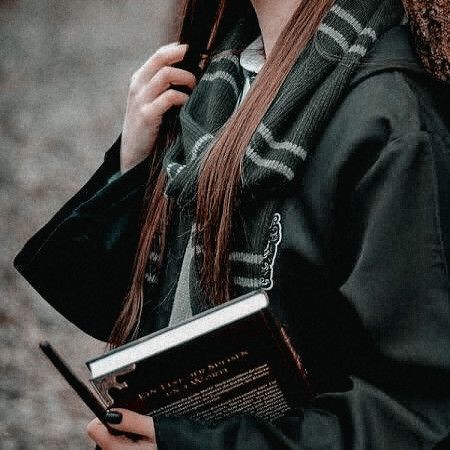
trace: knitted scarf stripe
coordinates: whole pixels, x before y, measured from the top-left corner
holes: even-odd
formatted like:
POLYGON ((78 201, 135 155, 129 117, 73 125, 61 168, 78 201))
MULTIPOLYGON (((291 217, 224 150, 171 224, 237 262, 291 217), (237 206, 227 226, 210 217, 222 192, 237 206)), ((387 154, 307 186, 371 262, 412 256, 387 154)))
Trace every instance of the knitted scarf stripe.
MULTIPOLYGON (((272 272, 278 245, 282 232, 281 218, 277 212, 277 205, 288 185, 301 175, 301 166, 307 158, 312 157, 315 144, 331 116, 361 61, 379 37, 391 27, 400 23, 405 14, 400 0, 337 0, 321 22, 314 36, 297 59, 251 139, 244 157, 240 202, 248 202, 241 219, 234 219, 233 225, 240 233, 233 233, 232 251, 230 255, 230 263, 237 294, 261 287, 271 289, 273 282, 272 272)), ((224 39, 190 97, 180 110, 180 133, 172 146, 167 149, 163 164, 168 176, 165 193, 183 207, 195 201, 196 182, 203 158, 211 147, 217 134, 232 114, 245 80, 235 49, 243 49, 255 36, 249 32, 249 24, 243 19, 235 24, 224 39)), ((197 249, 191 269, 191 299, 202 296, 198 281, 198 272, 201 262, 201 249, 197 249)), ((158 280, 150 257, 147 279, 158 280)))
MULTIPOLYGON (((314 37, 298 59, 257 129, 246 151, 243 167, 243 196, 255 186, 274 186, 278 189, 291 181, 313 146, 314 140, 320 132, 346 86, 352 74, 377 37, 401 19, 403 8, 398 0, 373 1, 338 0, 322 21, 314 37)), ((181 110, 180 119, 182 127, 181 138, 167 153, 166 166, 169 180, 166 192, 168 196, 180 198, 181 203, 195 196, 195 183, 202 158, 212 143, 216 132, 223 126, 234 110, 237 99, 243 87, 244 78, 237 56, 232 54, 234 46, 244 47, 249 39, 245 37, 245 21, 240 21, 228 38, 233 47, 214 58, 188 101, 181 110)))

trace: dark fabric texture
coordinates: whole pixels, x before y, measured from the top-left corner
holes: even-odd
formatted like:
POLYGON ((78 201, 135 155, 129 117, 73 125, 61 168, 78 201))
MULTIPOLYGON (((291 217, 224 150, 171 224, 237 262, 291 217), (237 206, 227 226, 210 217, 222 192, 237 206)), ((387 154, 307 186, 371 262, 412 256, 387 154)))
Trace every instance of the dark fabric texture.
POLYGON ((111 330, 111 324, 117 316, 122 302, 113 300, 124 296, 131 273, 131 267, 137 246, 139 214, 144 193, 149 161, 145 160, 112 183, 108 184, 109 177, 119 169, 120 135, 105 155, 105 161, 86 184, 26 244, 23 249, 14 259, 14 266, 33 286, 40 295, 56 307, 60 313, 68 317, 83 330, 95 330, 94 336, 103 340, 107 340, 111 330))
MULTIPOLYGON (((159 450, 285 450, 429 450, 442 447, 450 431, 450 319, 449 295, 450 227, 450 85, 433 81, 417 65, 407 26, 395 26, 381 37, 370 52, 370 61, 355 72, 316 142, 313 157, 305 159, 300 176, 278 193, 267 194, 267 202, 276 197, 275 221, 270 224, 272 258, 266 273, 271 281, 268 292, 272 309, 285 326, 312 377, 317 395, 312 404, 272 424, 250 416, 237 416, 210 427, 184 419, 155 419, 159 450)), ((136 245, 136 226, 146 177, 145 164, 107 184, 107 180, 118 168, 119 145, 115 142, 97 173, 74 198, 69 201, 44 228, 33 236, 14 261, 15 267, 50 304, 92 336, 105 340, 121 303, 136 245)), ((169 246, 154 296, 146 300, 140 330, 142 335, 167 326, 180 267, 193 220, 182 207, 177 207, 170 225, 169 246)), ((248 203, 244 216, 248 222, 259 206, 248 203)))

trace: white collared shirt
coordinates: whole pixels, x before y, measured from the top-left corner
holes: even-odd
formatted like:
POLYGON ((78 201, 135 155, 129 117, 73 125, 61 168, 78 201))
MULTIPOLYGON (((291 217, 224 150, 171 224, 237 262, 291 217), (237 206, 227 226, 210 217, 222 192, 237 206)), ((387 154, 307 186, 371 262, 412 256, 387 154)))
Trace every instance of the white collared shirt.
POLYGON ((259 35, 256 39, 249 44, 241 53, 239 59, 240 65, 243 70, 245 78, 244 86, 237 101, 236 108, 238 107, 250 88, 251 83, 266 61, 266 58, 262 35, 259 35))

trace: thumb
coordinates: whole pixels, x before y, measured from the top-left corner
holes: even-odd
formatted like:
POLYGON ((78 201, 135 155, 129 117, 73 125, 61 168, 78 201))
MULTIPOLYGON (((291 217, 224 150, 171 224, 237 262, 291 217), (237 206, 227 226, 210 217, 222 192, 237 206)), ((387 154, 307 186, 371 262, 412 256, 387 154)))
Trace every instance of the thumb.
POLYGON ((115 409, 107 411, 105 415, 105 421, 113 428, 120 431, 137 434, 147 438, 154 442, 155 438, 155 432, 153 419, 151 417, 144 415, 125 409, 119 408, 115 408, 115 409))

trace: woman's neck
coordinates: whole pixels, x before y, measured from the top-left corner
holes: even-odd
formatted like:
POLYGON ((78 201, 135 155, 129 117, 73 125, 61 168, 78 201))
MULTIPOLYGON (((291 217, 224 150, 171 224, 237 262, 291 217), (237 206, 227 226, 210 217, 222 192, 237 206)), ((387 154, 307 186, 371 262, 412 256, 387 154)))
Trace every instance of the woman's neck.
POLYGON ((279 35, 302 0, 251 0, 257 16, 262 35, 266 57, 267 58, 271 51, 279 35))

